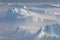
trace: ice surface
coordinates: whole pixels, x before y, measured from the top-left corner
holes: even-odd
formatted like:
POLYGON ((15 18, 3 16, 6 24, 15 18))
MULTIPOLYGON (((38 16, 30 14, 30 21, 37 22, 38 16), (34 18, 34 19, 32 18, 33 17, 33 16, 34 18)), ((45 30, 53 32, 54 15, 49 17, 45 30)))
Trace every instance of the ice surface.
MULTIPOLYGON (((36 9, 34 9, 35 7, 32 8, 32 7, 30 7, 28 6, 28 7, 24 5, 21 5, 22 4, 12 3, 12 4, 4 4, 2 5, 1 10, 2 8, 5 8, 4 11, 3 10, 0 12, 1 13, 2 17, 0 16, 0 40, 60 40, 60 31, 59 30, 60 30, 60 24, 59 23, 60 23, 60 19, 58 17, 56 17, 56 15, 53 14, 53 15, 48 15, 48 13, 49 11, 47 12, 47 15, 45 10, 41 10, 41 9, 39 10, 37 8, 36 9), (7 6, 8 8, 6 8, 7 6), (1 13, 1 12, 3 12, 1 13), (4 13, 2 14, 2 13, 4 13), (5 5, 5 6, 4 5, 5 5), (9 8, 10 7, 10 8, 9 8), (3 15, 4 14, 4 15, 3 15)), ((54 8, 55 6, 47 5, 47 4, 37 5, 39 6, 42 7, 43 5, 44 7, 49 8, 50 7, 54 8)), ((58 11, 58 10, 57 10, 58 11)), ((50 13, 51 13, 51 12, 50 13)))

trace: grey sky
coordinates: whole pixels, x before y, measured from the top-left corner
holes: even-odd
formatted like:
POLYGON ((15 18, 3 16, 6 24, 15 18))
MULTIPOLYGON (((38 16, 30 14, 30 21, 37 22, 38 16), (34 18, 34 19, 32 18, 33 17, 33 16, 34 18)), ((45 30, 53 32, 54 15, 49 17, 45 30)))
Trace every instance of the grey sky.
POLYGON ((0 0, 0 2, 18 2, 16 1, 21 2, 55 2, 60 1, 60 0, 0 0))

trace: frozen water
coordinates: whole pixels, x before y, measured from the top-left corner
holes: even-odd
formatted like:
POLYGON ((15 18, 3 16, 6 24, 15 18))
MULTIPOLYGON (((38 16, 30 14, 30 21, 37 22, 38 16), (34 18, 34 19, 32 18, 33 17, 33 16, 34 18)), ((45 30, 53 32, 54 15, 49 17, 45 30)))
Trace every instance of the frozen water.
MULTIPOLYGON (((47 12, 47 14, 45 14, 45 10, 38 10, 38 9, 33 9, 33 8, 36 8, 34 7, 32 8, 32 7, 31 8, 28 6, 28 7, 24 5, 21 5, 16 3, 14 4, 14 3, 8 4, 8 5, 5 4, 4 5, 2 5, 1 9, 2 9, 0 13, 2 16, 0 16, 0 40, 60 40, 60 31, 59 30, 60 30, 60 24, 59 23, 60 23, 60 19, 58 17, 56 17, 56 15, 48 15, 48 13, 49 11, 47 12), (4 12, 2 8, 4 8, 4 12), (7 6, 8 8, 6 8, 7 6), (11 7, 9 8, 9 7, 11 7), (2 13, 4 13, 2 14, 2 13), (3 15, 3 14, 5 14, 3 15), (5 5, 5 6, 4 5, 5 5)), ((48 4, 37 5, 40 7, 44 8, 45 7, 45 8, 57 8, 56 6, 48 5, 48 4)), ((58 11, 58 10, 57 10, 58 11)))

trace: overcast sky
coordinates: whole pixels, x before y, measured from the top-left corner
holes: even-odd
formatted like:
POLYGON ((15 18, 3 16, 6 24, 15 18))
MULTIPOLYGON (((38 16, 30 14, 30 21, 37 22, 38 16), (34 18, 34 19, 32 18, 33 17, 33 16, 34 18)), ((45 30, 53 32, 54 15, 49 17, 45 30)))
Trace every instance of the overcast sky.
POLYGON ((53 2, 60 1, 60 0, 0 0, 1 3, 2 1, 5 2, 17 2, 15 1, 22 2, 53 2))

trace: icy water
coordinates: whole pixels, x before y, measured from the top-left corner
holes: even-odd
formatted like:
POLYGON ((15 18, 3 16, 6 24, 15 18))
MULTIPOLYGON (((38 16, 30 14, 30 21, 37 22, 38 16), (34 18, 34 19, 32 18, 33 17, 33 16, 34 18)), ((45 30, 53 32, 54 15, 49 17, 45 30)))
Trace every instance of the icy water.
POLYGON ((60 30, 59 32, 60 28, 60 17, 59 19, 60 15, 59 17, 60 13, 60 6, 57 2, 57 5, 51 2, 47 3, 49 2, 44 2, 46 3, 43 2, 41 3, 31 3, 33 4, 30 3, 26 4, 28 3, 23 4, 25 3, 0 3, 1 7, 0 5, 0 40, 60 40, 60 30), (52 5, 53 4, 55 5, 52 5))

